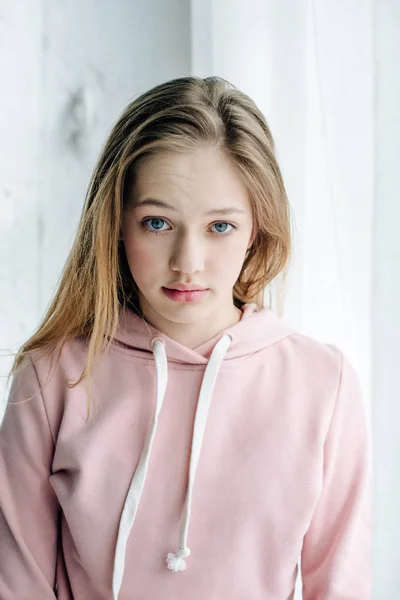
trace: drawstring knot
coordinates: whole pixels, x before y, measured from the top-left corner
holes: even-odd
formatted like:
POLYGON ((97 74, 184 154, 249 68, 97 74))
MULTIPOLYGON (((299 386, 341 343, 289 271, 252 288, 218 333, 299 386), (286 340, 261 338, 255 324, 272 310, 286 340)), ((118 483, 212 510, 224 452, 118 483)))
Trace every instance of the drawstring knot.
POLYGON ((181 571, 186 569, 186 562, 184 558, 188 557, 191 553, 190 549, 187 547, 185 548, 179 548, 176 553, 168 553, 166 560, 168 565, 169 569, 175 572, 181 571))

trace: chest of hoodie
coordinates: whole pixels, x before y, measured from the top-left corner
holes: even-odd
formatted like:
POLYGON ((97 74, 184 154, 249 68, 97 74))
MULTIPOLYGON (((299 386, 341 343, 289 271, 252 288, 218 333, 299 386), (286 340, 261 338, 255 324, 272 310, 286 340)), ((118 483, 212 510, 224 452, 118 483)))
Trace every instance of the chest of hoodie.
MULTIPOLYGON (((147 586, 156 585, 156 574, 174 588, 173 578, 197 576, 217 558, 225 563, 222 572, 231 573, 241 565, 253 578, 257 575, 248 562, 248 556, 268 556, 272 583, 278 565, 285 563, 291 574, 301 548, 301 543, 321 487, 324 420, 319 418, 315 409, 321 405, 320 391, 292 376, 290 363, 277 353, 266 350, 245 358, 223 362, 218 373, 210 405, 193 488, 188 543, 192 553, 185 573, 172 573, 166 569, 165 554, 176 549, 183 507, 186 496, 195 414, 205 368, 197 365, 169 365, 167 386, 148 465, 143 492, 127 546, 124 586, 147 580, 147 586)), ((74 550, 70 560, 80 566, 100 590, 110 580, 119 522, 129 486, 143 450, 155 411, 156 381, 154 362, 123 359, 116 351, 96 370, 93 385, 94 412, 90 421, 85 421, 86 399, 83 387, 67 390, 58 433, 50 481, 59 499, 64 517, 64 546, 74 550)), ((265 582, 265 565, 260 563, 259 577, 265 582)), ((227 586, 226 575, 221 574, 218 585, 227 586)))

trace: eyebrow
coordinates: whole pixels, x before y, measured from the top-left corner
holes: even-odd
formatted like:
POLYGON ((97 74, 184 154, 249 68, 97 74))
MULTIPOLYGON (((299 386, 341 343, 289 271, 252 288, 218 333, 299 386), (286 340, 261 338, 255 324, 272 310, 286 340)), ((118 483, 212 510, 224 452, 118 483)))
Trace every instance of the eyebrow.
MULTIPOLYGON (((153 206, 162 208, 166 208, 175 211, 173 212, 178 212, 176 208, 170 205, 163 201, 153 198, 147 198, 136 203, 135 202, 134 209, 142 206, 153 206)), ((208 215, 216 214, 221 215, 232 214, 236 213, 245 214, 246 211, 237 207, 228 207, 224 208, 218 209, 213 209, 208 211, 203 214, 208 215)))

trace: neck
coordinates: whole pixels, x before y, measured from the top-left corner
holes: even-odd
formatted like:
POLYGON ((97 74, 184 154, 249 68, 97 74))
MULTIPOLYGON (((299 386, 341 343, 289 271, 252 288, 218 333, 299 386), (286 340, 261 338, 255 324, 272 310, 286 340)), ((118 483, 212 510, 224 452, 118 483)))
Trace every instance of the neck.
POLYGON ((164 318, 149 307, 145 306, 142 312, 144 317, 149 324, 175 341, 191 349, 194 349, 218 335, 222 331, 235 325, 241 320, 242 315, 242 311, 233 304, 229 311, 220 311, 219 314, 206 315, 204 321, 200 320, 193 323, 176 323, 164 318))

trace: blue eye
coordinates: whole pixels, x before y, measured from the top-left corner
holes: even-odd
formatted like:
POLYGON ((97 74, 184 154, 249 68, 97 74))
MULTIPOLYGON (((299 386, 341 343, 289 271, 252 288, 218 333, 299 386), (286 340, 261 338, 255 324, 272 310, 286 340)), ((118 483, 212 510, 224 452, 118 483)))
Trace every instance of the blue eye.
MULTIPOLYGON (((234 228, 236 227, 231 224, 226 222, 220 222, 213 224, 212 227, 216 226, 217 227, 222 225, 223 226, 229 225, 234 228)), ((218 233, 226 233, 226 230, 222 231, 219 230, 218 233)))
POLYGON ((147 231, 158 233, 156 232, 161 231, 162 224, 160 228, 160 225, 158 224, 165 222, 163 219, 155 217, 156 218, 152 218, 144 219, 145 220, 141 221, 141 225, 147 229, 147 231), (149 229, 146 224, 148 222, 156 222, 157 224, 155 227, 155 229, 149 229))
MULTIPOLYGON (((153 217, 152 218, 148 218, 141 220, 140 224, 147 232, 152 233, 156 233, 167 230, 162 229, 162 224, 167 222, 163 218, 153 217), (148 223, 152 223, 151 227, 146 224, 148 223)), ((211 227, 223 227, 223 230, 220 229, 215 232, 221 234, 219 237, 226 234, 231 232, 231 230, 226 231, 226 226, 228 225, 233 229, 237 229, 237 226, 231 223, 221 221, 221 222, 214 223, 211 227)))

